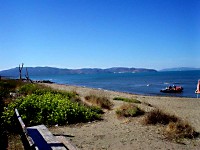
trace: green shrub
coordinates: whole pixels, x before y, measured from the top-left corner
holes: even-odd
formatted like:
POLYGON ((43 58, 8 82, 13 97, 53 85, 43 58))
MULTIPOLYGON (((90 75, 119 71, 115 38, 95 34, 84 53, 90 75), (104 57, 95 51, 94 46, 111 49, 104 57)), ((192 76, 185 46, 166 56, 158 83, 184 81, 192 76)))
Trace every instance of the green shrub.
POLYGON ((120 117, 133 117, 144 114, 144 111, 143 111, 134 105, 130 104, 125 104, 123 105, 118 109, 116 111, 117 116, 120 117))
POLYGON ((124 98, 120 97, 116 97, 112 100, 117 100, 126 102, 135 103, 142 103, 138 100, 136 99, 124 98))
POLYGON ((71 102, 67 96, 63 96, 62 94, 56 93, 47 92, 41 95, 33 94, 27 96, 23 98, 20 98, 14 102, 9 104, 8 106, 3 113, 3 117, 4 121, 5 122, 9 125, 12 125, 13 122, 14 108, 17 108, 23 120, 27 126, 39 124, 45 124, 49 125, 60 124, 62 125, 67 123, 69 124, 74 123, 91 121, 96 119, 100 119, 101 116, 97 113, 91 109, 79 104, 80 103, 75 103, 71 102))
POLYGON ((19 93, 24 95, 31 94, 37 90, 38 88, 39 87, 35 84, 31 84, 30 83, 26 84, 20 87, 19 89, 19 93))
POLYGON ((14 80, 10 79, 4 79, 6 80, 1 80, 0 83, 0 96, 1 98, 5 98, 9 97, 9 93, 12 92, 14 92, 17 87, 22 85, 23 83, 23 82, 16 80, 12 79, 14 80))
POLYGON ((50 88, 42 87, 37 87, 37 89, 31 92, 33 93, 30 94, 42 95, 47 93, 58 94, 59 94, 64 97, 68 97, 71 101, 72 98, 74 102, 80 101, 75 99, 79 98, 78 97, 78 95, 77 94, 73 92, 59 91, 60 90, 57 91, 50 88))
POLYGON ((4 79, 0 81, 0 87, 4 86, 5 84, 7 88, 12 89, 13 89, 24 84, 25 83, 19 80, 13 79, 4 79))
POLYGON ((100 107, 96 106, 86 106, 88 107, 93 111, 99 114, 103 114, 104 113, 102 109, 100 107))
POLYGON ((60 95, 70 98, 68 99, 72 99, 72 97, 74 101, 79 101, 77 100, 76 99, 78 95, 77 93, 73 92, 69 92, 57 90, 54 90, 48 87, 45 87, 41 85, 28 83, 24 85, 19 88, 19 93, 25 95, 32 94, 41 95, 46 93, 50 93, 48 92, 55 94, 62 94, 60 95))

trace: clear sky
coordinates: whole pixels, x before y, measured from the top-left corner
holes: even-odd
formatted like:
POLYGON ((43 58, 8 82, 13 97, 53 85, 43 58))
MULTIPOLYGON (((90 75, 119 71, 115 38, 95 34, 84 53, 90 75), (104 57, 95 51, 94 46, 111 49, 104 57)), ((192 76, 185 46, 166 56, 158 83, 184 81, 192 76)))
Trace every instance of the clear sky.
POLYGON ((98 68, 121 67, 151 68, 156 69, 175 67, 200 67, 200 0, 0 0, 0 70, 16 67, 22 62, 27 66, 46 66, 75 69, 76 68, 98 68))

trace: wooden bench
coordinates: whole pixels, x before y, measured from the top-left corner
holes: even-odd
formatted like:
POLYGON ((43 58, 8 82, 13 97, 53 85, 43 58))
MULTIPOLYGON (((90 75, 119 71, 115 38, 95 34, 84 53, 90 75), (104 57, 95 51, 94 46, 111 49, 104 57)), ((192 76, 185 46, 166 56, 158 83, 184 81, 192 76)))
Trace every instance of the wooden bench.
POLYGON ((45 125, 40 125, 28 127, 26 127, 17 109, 15 109, 15 115, 18 121, 17 122, 19 131, 25 150, 78 150, 68 139, 63 136, 54 136, 48 129, 45 125))

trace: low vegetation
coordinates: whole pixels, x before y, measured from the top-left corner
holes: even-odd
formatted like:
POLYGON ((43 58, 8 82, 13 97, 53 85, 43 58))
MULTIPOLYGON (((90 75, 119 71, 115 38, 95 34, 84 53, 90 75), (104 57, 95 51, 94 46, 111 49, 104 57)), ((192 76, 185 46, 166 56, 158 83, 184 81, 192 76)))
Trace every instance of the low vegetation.
POLYGON ((118 109, 116 111, 117 116, 120 117, 133 117, 144 114, 144 111, 143 111, 136 106, 132 104, 125 104, 123 105, 118 109))
POLYGON ((101 107, 97 106, 91 106, 85 105, 92 110, 92 111, 97 113, 98 114, 104 114, 104 112, 101 107))
MULTIPOLYGON (((12 129, 14 124, 14 119, 13 117, 14 113, 14 109, 17 108, 22 117, 23 120, 27 126, 37 125, 38 124, 42 124, 51 125, 58 124, 62 125, 82 122, 86 122, 98 119, 101 119, 101 115, 102 111, 99 107, 92 107, 86 106, 80 103, 79 96, 74 92, 66 92, 53 90, 42 86, 37 84, 25 83, 20 83, 19 85, 11 86, 11 85, 5 91, 1 97, 9 98, 9 92, 11 91, 17 93, 18 97, 14 100, 8 104, 4 104, 4 110, 1 106, 1 118, 4 125, 8 130, 12 129)), ((7 82, 3 81, 6 83, 0 83, 7 86, 7 82)), ((15 83, 15 80, 10 80, 15 83)), ((1 88, 3 87, 5 86, 1 86, 1 88)))
POLYGON ((116 97, 112 100, 117 100, 131 103, 141 103, 139 100, 135 99, 126 98, 120 97, 116 97))
POLYGON ((109 99, 105 97, 101 97, 94 95, 88 95, 90 96, 86 96, 85 99, 87 101, 96 106, 98 106, 104 109, 106 109, 110 110, 112 108, 113 104, 109 99))
POLYGON ((157 124, 161 124, 166 125, 170 122, 177 122, 179 120, 176 116, 167 114, 158 109, 157 109, 155 110, 154 110, 148 113, 145 118, 144 121, 145 124, 155 124, 153 125, 157 124))
POLYGON ((14 133, 15 129, 14 113, 14 109, 17 108, 23 120, 27 126, 38 125, 38 124, 53 125, 58 124, 60 125, 77 123, 82 122, 86 122, 101 119, 102 110, 98 107, 94 106, 87 106, 80 103, 80 98, 76 92, 70 92, 58 91, 36 84, 28 83, 18 80, 10 80, 2 79, 0 82, 0 140, 0 147, 6 149, 7 144, 8 140, 8 135, 14 133))
POLYGON ((195 129, 188 124, 188 123, 182 121, 178 121, 176 122, 170 122, 167 126, 165 131, 165 135, 166 135, 168 139, 173 139, 178 140, 183 138, 187 138, 192 139, 198 136, 198 133, 194 130, 195 129))
POLYGON ((165 113, 160 110, 156 109, 158 110, 154 110, 148 113, 144 120, 144 123, 147 124, 161 124, 166 126, 165 129, 164 135, 165 133, 165 135, 168 139, 177 141, 183 138, 193 138, 197 137, 198 133, 195 131, 193 127, 192 127, 187 123, 183 121, 179 118, 173 115, 168 115, 170 114, 165 113))
POLYGON ((25 124, 29 126, 40 124, 53 125, 57 124, 61 124, 62 125, 67 123, 69 124, 74 123, 91 121, 96 119, 100 119, 100 115, 91 109, 81 105, 78 103, 74 103, 70 101, 69 97, 58 93, 53 93, 47 92, 41 95, 33 94, 32 94, 22 98, 17 99, 16 101, 9 105, 8 106, 3 113, 3 120, 4 118, 6 124, 8 125, 12 125, 13 123, 13 119, 12 117, 14 113, 14 108, 17 108, 20 113, 25 124))
POLYGON ((4 107, 9 103, 12 102, 12 98, 10 96, 10 92, 15 92, 17 88, 23 85, 24 85, 24 83, 17 80, 13 80, 1 79, 0 82, 0 140, 1 138, 0 143, 0 147, 1 149, 5 149, 7 148, 8 138, 6 125, 3 123, 4 121, 2 117, 3 111, 4 111, 4 107))

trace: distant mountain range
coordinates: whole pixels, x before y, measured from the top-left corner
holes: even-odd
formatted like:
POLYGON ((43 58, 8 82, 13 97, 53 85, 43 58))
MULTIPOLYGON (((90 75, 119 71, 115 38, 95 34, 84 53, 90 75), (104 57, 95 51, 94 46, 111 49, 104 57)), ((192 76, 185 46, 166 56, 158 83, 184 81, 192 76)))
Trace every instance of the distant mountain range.
POLYGON ((189 71, 196 70, 200 70, 200 68, 184 67, 178 67, 176 68, 168 68, 160 70, 161 71, 189 71))
MULTIPOLYGON (((91 68, 73 69, 65 69, 49 67, 27 67, 28 72, 30 76, 41 75, 56 75, 73 74, 88 74, 105 73, 129 73, 146 72, 157 72, 156 70, 152 69, 139 68, 135 68, 117 67, 109 68, 105 69, 95 68, 91 68)), ((10 76, 15 77, 19 76, 19 69, 18 67, 10 69, 1 71, 0 70, 0 75, 3 76, 10 76)), ((23 76, 25 76, 26 70, 26 68, 23 68, 22 72, 23 76)))

